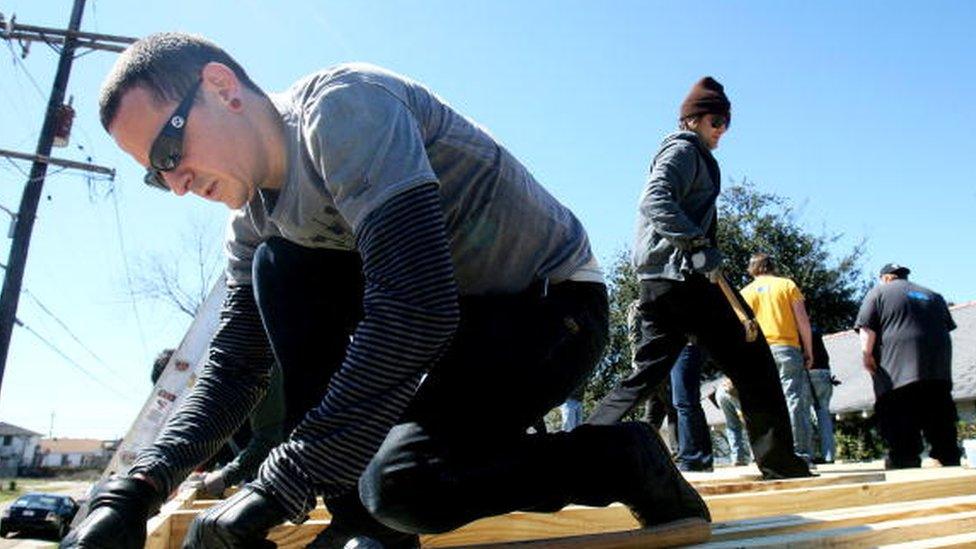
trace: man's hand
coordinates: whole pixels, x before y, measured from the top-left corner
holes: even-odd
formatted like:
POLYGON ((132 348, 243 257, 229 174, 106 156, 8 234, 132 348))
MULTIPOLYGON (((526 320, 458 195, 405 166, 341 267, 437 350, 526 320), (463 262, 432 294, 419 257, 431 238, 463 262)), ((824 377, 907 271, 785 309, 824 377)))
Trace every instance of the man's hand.
POLYGON ((202 483, 203 490, 209 495, 215 497, 222 497, 224 492, 227 487, 222 468, 220 470, 208 472, 204 477, 202 483))
POLYGON ((812 354, 806 353, 804 355, 804 365, 807 370, 809 370, 813 368, 814 364, 814 358, 812 354))
POLYGON ((876 373, 877 369, 877 365, 872 352, 864 352, 862 355, 863 364, 865 369, 872 375, 876 373))
POLYGON ((183 549, 272 549, 277 546, 266 538, 268 531, 285 520, 285 512, 277 502, 254 485, 247 485, 230 498, 198 515, 191 525, 184 541, 183 549))
POLYGON ((164 499, 147 481, 134 478, 117 478, 106 481, 92 498, 89 515, 60 543, 60 548, 136 549, 140 549, 145 545, 146 531, 146 523, 151 513, 164 499))

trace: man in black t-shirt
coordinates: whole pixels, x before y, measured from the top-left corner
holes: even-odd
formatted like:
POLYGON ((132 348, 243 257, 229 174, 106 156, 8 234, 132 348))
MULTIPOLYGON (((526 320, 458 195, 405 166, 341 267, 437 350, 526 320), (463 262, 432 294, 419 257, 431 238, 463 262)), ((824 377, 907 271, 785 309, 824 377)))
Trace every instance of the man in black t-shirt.
POLYGON ((864 366, 872 375, 876 399, 875 410, 882 436, 889 446, 888 466, 892 468, 919 467, 923 433, 931 447, 930 456, 944 465, 959 465, 960 455, 956 435, 956 410, 951 395, 951 342, 949 332, 956 327, 942 295, 908 281, 909 268, 890 262, 881 268, 879 284, 868 293, 861 306, 855 326, 860 335, 864 366))

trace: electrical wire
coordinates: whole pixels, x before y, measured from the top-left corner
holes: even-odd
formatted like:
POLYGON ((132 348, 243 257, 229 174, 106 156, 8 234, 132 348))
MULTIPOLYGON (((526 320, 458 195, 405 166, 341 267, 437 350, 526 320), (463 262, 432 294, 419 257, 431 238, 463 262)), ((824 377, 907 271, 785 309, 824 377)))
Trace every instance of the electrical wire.
POLYGON ((3 157, 12 165, 27 179, 26 183, 43 180, 60 174, 68 169, 67 167, 61 167, 53 171, 48 172, 42 176, 31 178, 30 174, 24 170, 9 157, 3 157))
POLYGON ((116 188, 111 192, 114 209, 116 224, 116 228, 121 255, 126 277, 128 291, 137 326, 144 354, 149 357, 149 353, 140 314, 137 306, 135 293, 133 289, 133 285, 130 267, 126 256, 120 212, 118 204, 116 188))
POLYGON ((46 307, 36 296, 26 289, 22 289, 22 293, 30 297, 41 310, 49 316, 83 349, 98 362, 119 379, 124 379, 121 373, 117 371, 81 341, 63 321, 46 307))
POLYGON ((51 350, 66 360, 70 364, 79 370, 92 380, 101 386, 117 395, 127 399, 133 398, 133 394, 125 394, 104 382, 82 366, 33 329, 18 318, 15 318, 15 323, 20 327, 31 333, 36 337, 51 350))
POLYGON ((26 65, 14 49, 12 45, 8 39, 7 45, 12 54, 12 57, 16 65, 22 70, 33 85, 35 89, 38 93, 42 100, 46 100, 44 93, 35 79, 26 66, 26 65))

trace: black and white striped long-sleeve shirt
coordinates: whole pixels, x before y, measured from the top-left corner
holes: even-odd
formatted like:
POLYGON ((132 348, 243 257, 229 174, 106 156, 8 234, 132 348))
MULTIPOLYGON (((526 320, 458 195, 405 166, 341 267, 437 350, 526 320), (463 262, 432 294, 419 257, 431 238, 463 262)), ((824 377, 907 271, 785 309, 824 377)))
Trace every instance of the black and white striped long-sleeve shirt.
POLYGON ((219 324, 208 351, 208 359, 201 375, 179 408, 168 421, 154 444, 138 454, 129 474, 140 473, 152 478, 161 494, 169 494, 195 466, 210 458, 220 447, 244 422, 267 388, 273 357, 260 317, 251 285, 230 286, 221 311, 219 324))
MULTIPOLYGON (((310 412, 285 444, 275 449, 260 470, 259 480, 285 507, 291 520, 302 520, 314 504, 314 494, 337 495, 355 486, 360 474, 416 391, 421 375, 445 352, 459 320, 458 297, 437 186, 429 183, 393 197, 364 220, 357 243, 362 256, 365 281, 364 318, 357 327, 344 362, 331 381, 321 405, 310 412)), ((168 491, 188 470, 214 452, 247 415, 266 381, 266 367, 255 366, 270 359, 253 342, 267 343, 259 324, 245 322, 257 310, 252 298, 249 302, 235 292, 236 300, 228 300, 225 320, 214 340, 207 370, 154 446, 140 456, 134 469, 146 473, 168 491), (248 365, 240 362, 245 356, 256 361, 248 365), (243 328, 249 332, 231 330, 228 326, 243 328)))
POLYGON ((405 192, 390 199, 365 220, 357 242, 363 261, 365 283, 364 317, 356 329, 342 366, 334 375, 321 405, 310 412, 285 444, 275 449, 259 471, 259 480, 279 497, 293 520, 300 520, 314 505, 315 491, 335 496, 356 485, 359 476, 413 396, 422 375, 447 349, 459 321, 458 297, 437 185, 431 183, 405 192))

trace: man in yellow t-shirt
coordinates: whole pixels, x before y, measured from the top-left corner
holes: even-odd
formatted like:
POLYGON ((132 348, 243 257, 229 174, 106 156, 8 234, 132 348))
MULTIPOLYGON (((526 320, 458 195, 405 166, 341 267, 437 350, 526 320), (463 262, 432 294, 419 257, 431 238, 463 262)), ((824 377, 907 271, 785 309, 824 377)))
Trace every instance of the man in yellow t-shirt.
POLYGON ((778 368, 792 426, 795 452, 809 462, 812 458, 812 426, 810 413, 812 402, 809 379, 807 371, 813 364, 811 328, 801 291, 793 281, 787 278, 776 276, 775 264, 768 254, 757 253, 750 258, 748 272, 755 279, 740 292, 752 309, 768 343, 778 368))

